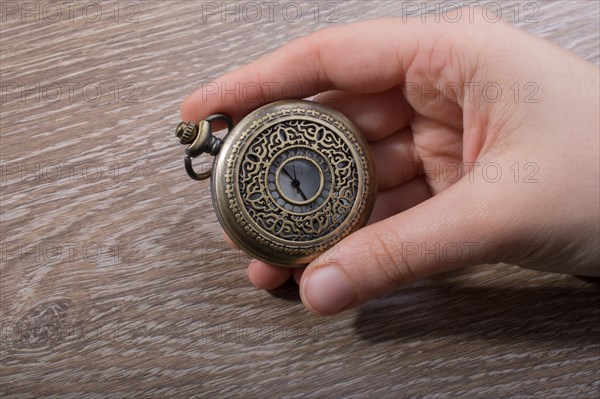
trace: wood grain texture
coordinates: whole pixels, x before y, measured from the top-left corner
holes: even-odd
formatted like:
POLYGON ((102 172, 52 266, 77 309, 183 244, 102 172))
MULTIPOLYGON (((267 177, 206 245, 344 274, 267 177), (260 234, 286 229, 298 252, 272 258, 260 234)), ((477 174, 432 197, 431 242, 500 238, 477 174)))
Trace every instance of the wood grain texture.
MULTIPOLYGON (((203 3, 196 1, 125 1, 94 3, 84 2, 59 16, 48 2, 3 2, 0 29, 2 205, 1 212, 1 357, 0 396, 5 398, 54 397, 74 398, 169 397, 284 397, 563 398, 599 397, 600 291, 596 283, 569 276, 533 272, 510 266, 481 266, 423 281, 359 308, 331 318, 315 317, 302 307, 294 283, 270 293, 253 289, 244 275, 248 258, 225 247, 211 204, 208 184, 191 182, 182 169, 182 150, 173 137, 180 101, 198 85, 270 51, 293 38, 329 25, 323 2, 316 22, 313 2, 296 2, 304 13, 298 23, 288 23, 277 6, 271 23, 263 17, 258 23, 202 15, 203 3)), ((538 1, 537 23, 518 22, 522 28, 553 41, 596 64, 600 63, 599 6, 596 1, 538 1)), ((337 1, 337 23, 403 14, 402 1, 337 1)), ((510 2, 503 4, 504 18, 511 19, 510 2)))

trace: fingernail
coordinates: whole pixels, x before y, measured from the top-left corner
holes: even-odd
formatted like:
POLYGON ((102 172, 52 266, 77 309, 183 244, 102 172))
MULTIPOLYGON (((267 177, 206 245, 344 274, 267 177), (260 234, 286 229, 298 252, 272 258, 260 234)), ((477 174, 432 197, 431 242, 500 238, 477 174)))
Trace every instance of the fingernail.
POLYGON ((337 267, 327 266, 316 270, 310 274, 304 283, 303 289, 304 297, 311 307, 319 313, 328 314, 337 313, 354 301, 354 293, 343 273, 337 267))

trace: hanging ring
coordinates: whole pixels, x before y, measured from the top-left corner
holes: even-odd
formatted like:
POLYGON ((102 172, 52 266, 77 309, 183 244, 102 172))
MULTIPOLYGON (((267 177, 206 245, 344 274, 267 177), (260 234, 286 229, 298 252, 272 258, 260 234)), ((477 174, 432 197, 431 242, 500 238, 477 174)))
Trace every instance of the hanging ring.
POLYGON ((185 156, 184 159, 184 163, 185 169, 188 175, 194 180, 200 181, 205 180, 211 177, 212 173, 212 168, 206 172, 198 173, 194 170, 192 164, 192 160, 189 156, 185 156))
POLYGON ((221 113, 216 113, 218 114, 213 114, 204 119, 210 123, 211 123, 216 120, 220 120, 224 121, 227 125, 227 132, 231 131, 233 128, 233 124, 232 120, 228 115, 221 113))
POLYGON ((217 155, 221 148, 222 144, 222 140, 212 135, 212 123, 217 120, 223 120, 227 125, 227 134, 233 129, 233 123, 230 117, 225 114, 220 113, 211 115, 197 124, 191 122, 187 123, 183 122, 177 127, 176 134, 179 137, 182 144, 190 144, 185 151, 184 164, 187 174, 194 180, 200 181, 210 178, 212 174, 212 168, 208 171, 200 173, 196 173, 192 165, 192 159, 204 153, 208 153, 213 156, 217 155))

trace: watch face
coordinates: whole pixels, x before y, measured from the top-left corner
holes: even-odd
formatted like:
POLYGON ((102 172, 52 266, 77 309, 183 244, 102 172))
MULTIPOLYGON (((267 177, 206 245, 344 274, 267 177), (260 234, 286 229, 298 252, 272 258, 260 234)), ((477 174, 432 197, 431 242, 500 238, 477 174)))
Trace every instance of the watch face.
POLYGON ((307 147, 293 147, 280 152, 273 160, 266 175, 269 194, 278 206, 288 212, 296 214, 303 214, 315 211, 324 204, 330 193, 333 185, 333 177, 329 163, 323 156, 312 149, 307 147))
POLYGON ((217 158, 212 183, 214 204, 217 215, 226 232, 234 242, 252 256, 269 263, 284 266, 302 266, 352 232, 365 224, 371 211, 376 190, 373 165, 368 148, 356 128, 340 113, 316 103, 298 100, 273 103, 259 109, 246 117, 228 134, 217 158))

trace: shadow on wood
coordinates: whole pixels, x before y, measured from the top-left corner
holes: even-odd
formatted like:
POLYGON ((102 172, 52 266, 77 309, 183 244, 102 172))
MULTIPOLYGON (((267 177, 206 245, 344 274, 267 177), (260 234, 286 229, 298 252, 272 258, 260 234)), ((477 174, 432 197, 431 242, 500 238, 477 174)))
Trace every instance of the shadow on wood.
POLYGON ((536 345, 547 343, 560 347, 568 347, 597 344, 600 333, 600 290, 597 285, 589 284, 579 289, 547 287, 539 288, 521 288, 443 287, 422 285, 418 287, 405 289, 387 297, 361 307, 354 326, 361 339, 374 343, 386 341, 409 341, 437 340, 441 342, 490 341, 513 343, 532 343, 536 345))

